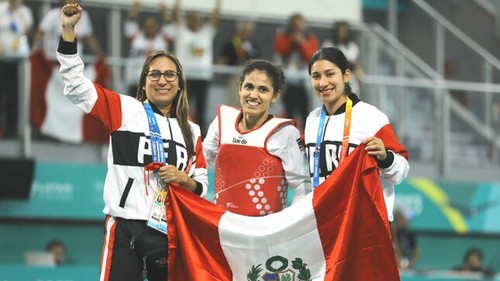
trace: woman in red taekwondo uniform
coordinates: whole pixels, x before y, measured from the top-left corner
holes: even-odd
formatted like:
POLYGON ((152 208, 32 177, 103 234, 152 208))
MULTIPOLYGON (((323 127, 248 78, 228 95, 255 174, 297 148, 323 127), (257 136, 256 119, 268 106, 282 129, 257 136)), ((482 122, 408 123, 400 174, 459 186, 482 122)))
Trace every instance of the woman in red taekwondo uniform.
POLYGON ((167 280, 167 244, 165 212, 165 184, 177 184, 201 196, 206 194, 208 179, 201 143, 199 126, 188 121, 189 108, 184 74, 180 63, 172 54, 161 51, 152 54, 146 58, 142 70, 136 99, 113 92, 93 83, 83 75, 84 64, 77 53, 74 27, 80 18, 83 9, 77 4, 70 4, 63 7, 61 13, 63 34, 58 48, 57 57, 61 65, 60 69, 65 85, 64 93, 72 103, 97 119, 111 132, 108 159, 108 169, 104 189, 104 212, 107 216, 105 227, 105 236, 101 260, 100 280, 141 280, 147 277, 148 280, 167 280))
POLYGON ((305 135, 306 153, 308 157, 309 169, 312 176, 313 187, 317 187, 321 183, 334 171, 346 156, 362 143, 366 144, 367 153, 377 159, 389 221, 392 221, 392 213, 394 202, 394 185, 400 183, 407 175, 409 170, 408 153, 398 140, 393 131, 387 116, 375 107, 360 100, 351 90, 349 83, 351 72, 348 66, 349 64, 344 54, 337 48, 322 48, 314 54, 310 60, 308 70, 314 92, 323 104, 311 112, 306 120, 305 135))
POLYGON ((232 212, 249 216, 261 216, 277 212, 286 207, 287 192, 288 186, 295 188, 295 195, 294 200, 301 198, 311 190, 306 160, 300 135, 294 121, 289 119, 277 118, 269 114, 270 106, 276 102, 284 91, 284 76, 282 70, 266 60, 251 60, 246 64, 240 77, 239 90, 241 109, 225 106, 219 106, 217 116, 210 126, 203 144, 205 157, 209 164, 215 165, 215 200, 216 204, 232 212))

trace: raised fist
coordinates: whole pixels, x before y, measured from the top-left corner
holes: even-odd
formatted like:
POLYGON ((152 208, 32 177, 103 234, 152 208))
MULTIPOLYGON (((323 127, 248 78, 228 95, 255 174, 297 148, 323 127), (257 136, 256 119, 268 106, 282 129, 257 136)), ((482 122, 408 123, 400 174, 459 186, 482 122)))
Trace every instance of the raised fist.
POLYGON ((67 4, 62 7, 61 12, 61 23, 63 28, 74 28, 74 27, 79 20, 81 16, 83 10, 81 6, 77 3, 75 4, 67 4))

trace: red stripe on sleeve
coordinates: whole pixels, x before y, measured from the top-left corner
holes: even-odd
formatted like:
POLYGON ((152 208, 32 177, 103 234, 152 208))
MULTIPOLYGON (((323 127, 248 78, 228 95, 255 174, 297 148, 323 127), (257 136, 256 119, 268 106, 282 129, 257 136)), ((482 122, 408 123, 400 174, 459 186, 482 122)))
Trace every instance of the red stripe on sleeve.
POLYGON ((200 136, 197 141, 195 151, 196 149, 196 168, 206 168, 206 162, 204 158, 202 143, 201 138, 200 136))
POLYGON ((399 154, 400 154, 408 160, 409 156, 408 152, 404 146, 400 143, 392 128, 393 127, 389 124, 388 124, 384 126, 376 133, 376 137, 381 138, 384 143, 384 145, 387 149, 399 154))
POLYGON ((101 121, 108 131, 108 132, 112 132, 117 130, 121 126, 122 122, 121 99, 119 94, 115 92, 110 91, 98 84, 94 84, 98 95, 97 101, 90 113, 93 117, 101 121))

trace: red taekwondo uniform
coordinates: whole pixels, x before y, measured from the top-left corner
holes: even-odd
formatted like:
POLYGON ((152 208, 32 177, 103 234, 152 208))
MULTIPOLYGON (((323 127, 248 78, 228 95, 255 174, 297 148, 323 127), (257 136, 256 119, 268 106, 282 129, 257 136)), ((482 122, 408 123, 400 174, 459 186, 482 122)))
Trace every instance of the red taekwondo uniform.
POLYGON ((294 125, 294 120, 271 117, 259 127, 247 132, 239 132, 238 123, 242 116, 242 110, 227 106, 220 106, 217 117, 211 125, 207 137, 203 143, 205 155, 208 164, 215 163, 215 203, 232 212, 249 216, 259 216, 277 212, 286 207, 288 186, 296 189, 295 200, 304 196, 305 190, 310 184, 303 149, 300 143, 300 135, 298 130, 294 125))

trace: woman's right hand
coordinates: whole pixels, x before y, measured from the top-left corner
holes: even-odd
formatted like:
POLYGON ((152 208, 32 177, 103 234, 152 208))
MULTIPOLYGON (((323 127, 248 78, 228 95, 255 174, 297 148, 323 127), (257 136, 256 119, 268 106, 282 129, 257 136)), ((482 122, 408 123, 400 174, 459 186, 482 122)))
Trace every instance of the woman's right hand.
POLYGON ((81 17, 83 9, 78 3, 74 4, 67 4, 62 7, 60 16, 61 16, 62 33, 62 37, 64 41, 72 42, 76 41, 75 40, 74 28, 77 23, 81 17))

